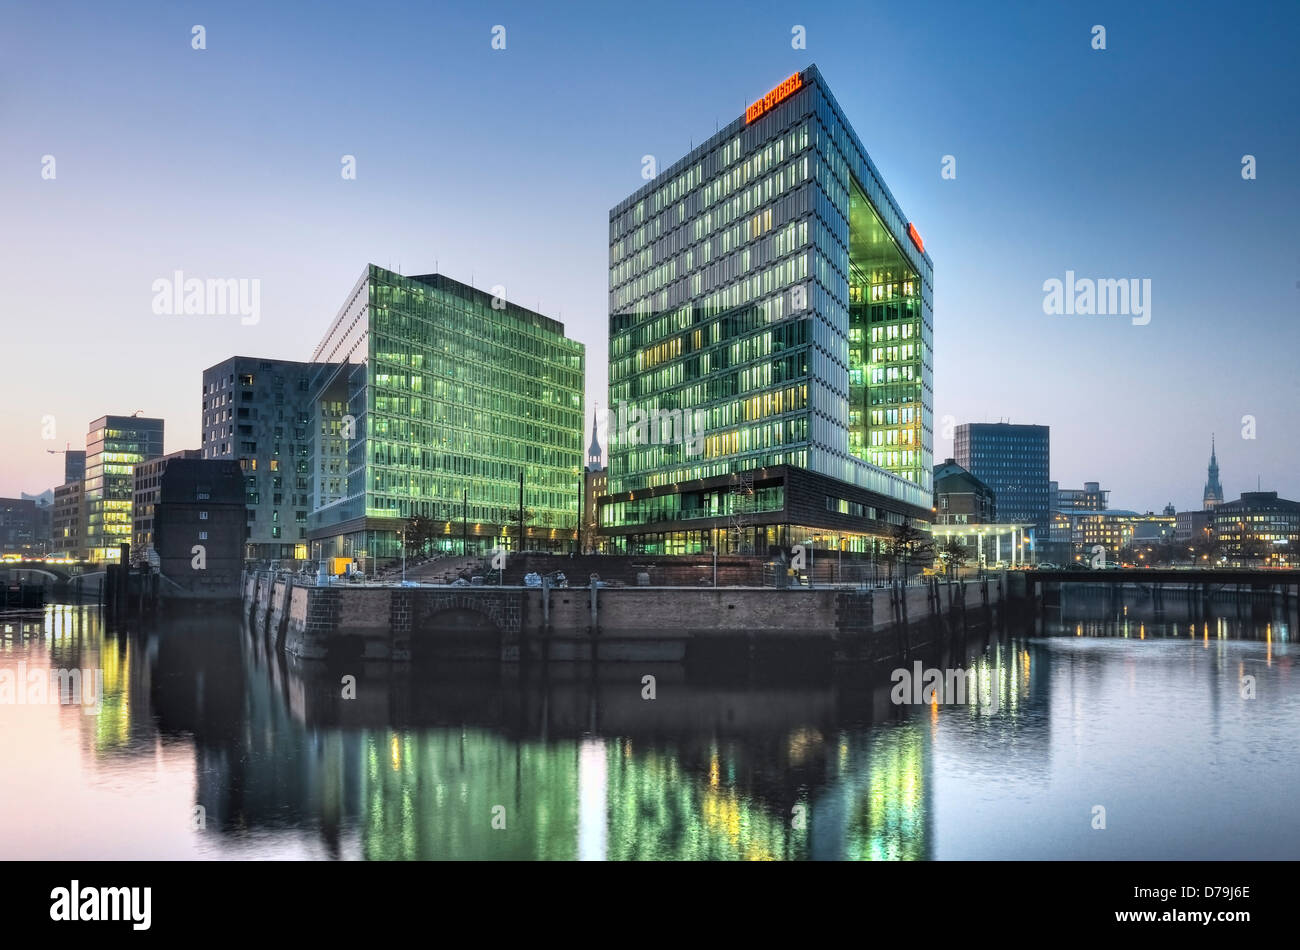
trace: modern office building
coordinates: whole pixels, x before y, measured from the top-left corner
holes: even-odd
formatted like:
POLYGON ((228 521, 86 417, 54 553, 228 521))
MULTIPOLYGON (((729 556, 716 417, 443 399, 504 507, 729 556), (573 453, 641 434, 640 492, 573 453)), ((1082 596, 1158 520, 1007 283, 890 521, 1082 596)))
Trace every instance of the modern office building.
POLYGON ((935 510, 933 524, 992 524, 997 518, 995 493, 984 483, 949 458, 934 469, 935 510))
POLYGON ((52 539, 51 554, 62 558, 79 559, 84 558, 84 529, 83 484, 79 479, 54 488, 55 495, 52 526, 52 539))
POLYGON ((310 450, 316 407, 309 388, 313 369, 310 363, 235 356, 206 369, 203 374, 202 411, 202 459, 234 459, 243 471, 248 526, 244 559, 256 563, 300 561, 308 559, 307 524, 313 501, 310 450))
POLYGON ((224 597, 233 599, 239 597, 239 582, 244 566, 244 542, 247 528, 243 471, 235 459, 203 460, 194 453, 177 453, 158 466, 151 529, 151 542, 162 579, 160 594, 163 598, 224 597))
POLYGON ((137 563, 148 562, 154 547, 154 509, 159 497, 161 478, 169 463, 178 459, 196 459, 201 457, 200 450, 189 449, 167 454, 138 464, 134 468, 132 554, 132 560, 137 563))
POLYGON ((1300 503, 1279 497, 1277 492, 1244 492, 1236 501, 1220 503, 1211 511, 1214 533, 1223 546, 1223 554, 1237 563, 1258 563, 1275 564, 1288 557, 1291 564, 1296 562, 1296 546, 1300 544, 1300 503))
POLYGON ((815 66, 792 75, 718 132, 610 210, 609 495, 600 505, 601 530, 615 550, 635 553, 766 552, 802 544, 854 552, 871 552, 904 520, 927 528, 932 503, 933 267, 915 225, 910 224, 815 66))
POLYGON ((1212 450, 1207 469, 1207 479, 1203 491, 1203 510, 1210 511, 1224 502, 1224 492, 1219 477, 1219 469, 1214 441, 1214 437, 1212 435, 1212 450))
POLYGON ((435 546, 445 551, 515 549, 519 541, 519 489, 523 475, 526 549, 567 552, 577 545, 583 486, 584 345, 565 337, 562 323, 438 274, 406 277, 369 264, 312 356, 313 419, 310 458, 315 504, 307 523, 312 557, 345 556, 389 562, 400 556, 399 539, 405 520, 416 514, 438 521, 443 531, 435 546))
POLYGON ((996 494, 999 519, 1030 524, 1035 535, 1049 533, 1052 522, 1050 477, 1050 430, 1048 426, 1001 423, 966 423, 955 428, 954 453, 957 463, 991 487, 996 494))
POLYGON ((156 418, 106 415, 91 422, 86 440, 86 470, 84 483, 85 549, 89 560, 99 562, 119 559, 119 544, 131 542, 133 527, 134 466, 162 455, 164 442, 164 420, 156 418))
POLYGON ((65 451, 65 467, 64 484, 80 481, 84 478, 86 465, 86 450, 71 450, 70 448, 65 451))

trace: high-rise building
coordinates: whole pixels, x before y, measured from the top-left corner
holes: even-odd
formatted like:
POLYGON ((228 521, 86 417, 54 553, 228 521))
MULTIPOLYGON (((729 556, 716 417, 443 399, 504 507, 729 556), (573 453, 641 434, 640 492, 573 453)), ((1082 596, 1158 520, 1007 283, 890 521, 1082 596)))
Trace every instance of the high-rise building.
POLYGON ((904 520, 927 527, 932 503, 933 268, 916 227, 908 221, 815 66, 790 76, 736 119, 610 210, 609 496, 601 505, 601 529, 617 551, 675 554, 712 550, 758 553, 799 544, 849 551, 872 551, 904 520))
POLYGON ((164 419, 108 415, 91 422, 86 440, 86 468, 84 484, 85 548, 88 559, 97 562, 119 559, 119 544, 132 542, 133 524, 134 465, 163 455, 164 435, 164 419))
POLYGON ((957 463, 991 487, 996 495, 999 520, 1033 524, 1036 536, 1047 537, 1051 528, 1050 447, 1050 430, 1048 426, 1001 423, 968 423, 957 426, 954 439, 954 453, 957 463))
POLYGON ((562 323, 438 274, 406 277, 369 264, 312 356, 314 412, 310 458, 315 503, 307 525, 313 557, 346 556, 390 562, 400 555, 400 534, 406 519, 417 514, 434 520, 443 529, 435 547, 459 552, 466 534, 468 550, 480 552, 519 544, 520 475, 524 486, 525 547, 532 550, 571 551, 577 542, 582 500, 584 372, 584 346, 565 337, 562 323))
POLYGON ((308 559, 307 522, 312 507, 311 434, 316 408, 309 387, 313 371, 312 364, 237 355, 206 369, 203 374, 202 411, 202 459, 235 459, 243 472, 248 527, 244 559, 255 562, 302 560, 308 559))
POLYGON ((1212 435, 1212 451, 1207 470, 1207 479, 1203 492, 1203 510, 1210 511, 1224 502, 1224 494, 1219 478, 1219 472, 1214 441, 1214 437, 1212 435))

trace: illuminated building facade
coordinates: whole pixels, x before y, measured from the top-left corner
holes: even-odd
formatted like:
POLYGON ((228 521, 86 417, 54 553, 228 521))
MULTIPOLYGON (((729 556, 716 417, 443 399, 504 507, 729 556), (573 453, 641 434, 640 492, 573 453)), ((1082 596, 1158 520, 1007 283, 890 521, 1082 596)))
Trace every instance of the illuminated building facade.
POLYGON ((907 519, 925 528, 932 504, 933 268, 918 233, 900 209, 815 66, 786 79, 741 116, 610 210, 610 496, 601 504, 601 529, 615 550, 635 553, 766 552, 798 544, 865 553, 907 519))
POLYGON ((87 559, 95 562, 116 561, 120 553, 119 545, 132 542, 133 528, 134 466, 163 455, 164 419, 107 415, 91 422, 86 440, 87 452, 84 486, 85 546, 87 559))
POLYGON ((1224 555, 1238 563, 1296 564, 1300 559, 1300 503, 1279 497, 1277 492, 1244 492, 1238 500, 1217 505, 1211 513, 1214 533, 1222 544, 1224 555))
POLYGON ((400 556, 400 532, 413 514, 433 519, 442 528, 437 549, 460 552, 464 531, 471 553, 518 545, 519 475, 524 475, 527 549, 563 552, 575 548, 582 505, 584 345, 564 337, 564 324, 438 274, 406 277, 369 264, 313 355, 310 471, 314 496, 307 534, 313 557, 346 556, 389 562, 400 556))
POLYGON ((202 409, 202 457, 209 460, 236 459, 243 473, 247 522, 244 558, 253 562, 305 560, 308 556, 307 521, 313 503, 309 452, 315 407, 309 387, 313 370, 309 363, 235 356, 206 369, 203 374, 202 409))

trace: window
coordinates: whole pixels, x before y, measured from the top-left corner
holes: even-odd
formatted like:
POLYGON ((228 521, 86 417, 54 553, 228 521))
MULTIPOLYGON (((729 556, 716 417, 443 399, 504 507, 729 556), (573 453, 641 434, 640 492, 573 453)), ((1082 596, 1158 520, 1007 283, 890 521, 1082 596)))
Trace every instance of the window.
POLYGON ((208 533, 205 531, 199 531, 199 540, 204 541, 208 539, 208 533))
POLYGON ((208 513, 205 509, 199 513, 200 520, 208 520, 208 513))

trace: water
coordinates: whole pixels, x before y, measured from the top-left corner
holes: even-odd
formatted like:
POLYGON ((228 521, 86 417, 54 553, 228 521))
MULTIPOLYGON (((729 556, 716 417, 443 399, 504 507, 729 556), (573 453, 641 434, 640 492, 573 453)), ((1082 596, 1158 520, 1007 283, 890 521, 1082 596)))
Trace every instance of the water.
POLYGON ((935 662, 976 667, 980 693, 960 705, 898 706, 890 701, 892 665, 796 676, 787 670, 700 670, 669 666, 562 667, 522 678, 490 665, 392 673, 388 666, 304 664, 269 656, 228 618, 173 620, 150 633, 105 633, 94 608, 53 605, 24 623, 0 619, 0 673, 64 668, 103 669, 103 702, 88 705, 3 702, 0 715, 0 858, 646 859, 1297 858, 1300 834, 1291 799, 1300 775, 1300 679, 1293 673, 1292 618, 1277 613, 1216 619, 1154 621, 1133 607, 1111 616, 1103 606, 1080 604, 1039 637, 992 634, 935 662), (656 699, 642 699, 645 674, 655 675, 656 699), (356 676, 356 699, 343 699, 344 676, 356 676), (1254 698, 1243 697, 1243 677, 1253 677, 1254 698), (1105 808, 1105 829, 1096 829, 1096 805, 1105 808))

